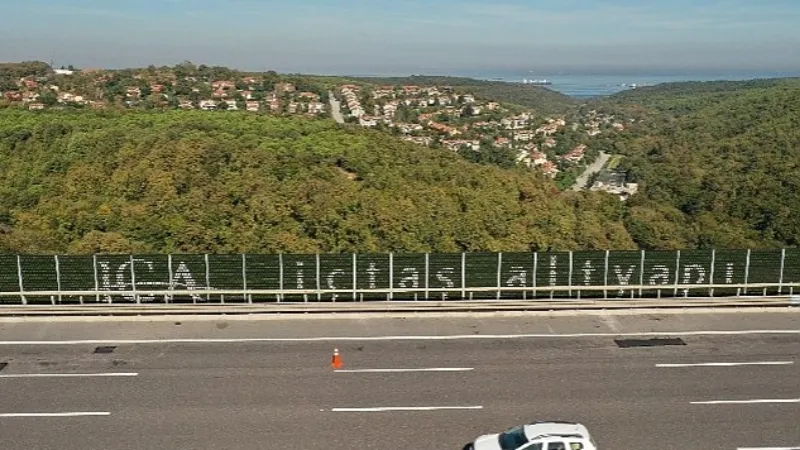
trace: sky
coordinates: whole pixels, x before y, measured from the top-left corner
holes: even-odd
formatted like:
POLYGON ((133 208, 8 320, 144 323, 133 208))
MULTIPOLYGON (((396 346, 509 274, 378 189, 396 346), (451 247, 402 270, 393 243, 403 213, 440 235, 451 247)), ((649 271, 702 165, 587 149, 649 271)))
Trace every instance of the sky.
POLYGON ((539 73, 630 73, 677 74, 697 72, 734 71, 759 73, 800 71, 800 0, 425 0, 132 0, 25 0, 6 3, 0 12, 0 61, 41 60, 60 65, 113 68, 171 65, 184 61, 242 69, 325 74, 375 75, 498 73, 521 71, 539 73))

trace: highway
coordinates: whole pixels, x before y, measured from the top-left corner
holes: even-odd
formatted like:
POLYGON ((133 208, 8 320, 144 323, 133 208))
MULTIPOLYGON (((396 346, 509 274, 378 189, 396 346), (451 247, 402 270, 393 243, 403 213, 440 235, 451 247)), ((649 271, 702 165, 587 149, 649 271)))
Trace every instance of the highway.
POLYGON ((598 314, 517 314, 470 316, 359 318, 284 318, 44 319, 0 319, 0 403, 0 435, 5 448, 78 450, 95 449, 292 449, 315 450, 459 449, 474 437, 525 422, 552 419, 580 421, 589 427, 601 449, 628 450, 800 448, 800 311, 787 309, 779 312, 598 314), (658 337, 683 340, 650 347, 626 347, 631 339, 658 337), (333 348, 339 348, 345 366, 338 372, 330 365, 333 348), (109 353, 94 353, 103 344, 116 347, 109 353))

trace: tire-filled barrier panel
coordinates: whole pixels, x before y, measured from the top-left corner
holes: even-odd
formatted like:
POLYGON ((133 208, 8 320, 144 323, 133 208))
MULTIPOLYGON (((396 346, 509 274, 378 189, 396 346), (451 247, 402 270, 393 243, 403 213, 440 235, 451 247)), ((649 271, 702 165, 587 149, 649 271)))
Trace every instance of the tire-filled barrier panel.
POLYGON ((597 251, 507 253, 396 254, 291 254, 269 255, 256 254, 88 255, 0 255, 0 302, 7 304, 45 305, 52 304, 230 303, 297 302, 333 302, 449 300, 615 299, 791 295, 800 284, 800 249, 773 249, 743 250, 717 249, 682 251, 597 251))

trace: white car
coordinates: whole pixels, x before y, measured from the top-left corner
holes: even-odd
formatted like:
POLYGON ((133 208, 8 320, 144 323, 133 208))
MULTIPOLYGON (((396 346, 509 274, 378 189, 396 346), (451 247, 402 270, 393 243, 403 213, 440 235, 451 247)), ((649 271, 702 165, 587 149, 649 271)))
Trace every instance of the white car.
POLYGON ((484 435, 479 437, 473 442, 465 446, 463 450, 597 450, 597 446, 591 437, 587 428, 582 424, 570 422, 550 421, 516 426, 498 434, 484 435))

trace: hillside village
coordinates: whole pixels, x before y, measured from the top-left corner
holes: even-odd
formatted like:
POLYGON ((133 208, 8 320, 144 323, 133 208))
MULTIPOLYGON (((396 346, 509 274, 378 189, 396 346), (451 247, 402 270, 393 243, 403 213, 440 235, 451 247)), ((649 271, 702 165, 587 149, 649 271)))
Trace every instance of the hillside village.
POLYGON ((187 110, 268 112, 276 114, 302 114, 310 116, 321 116, 327 113, 327 105, 323 102, 325 93, 320 90, 301 90, 293 83, 281 81, 275 76, 250 76, 225 78, 193 75, 180 76, 173 71, 141 71, 131 74, 102 70, 75 71, 56 68, 53 76, 29 76, 20 78, 17 82, 17 89, 1 93, 5 102, 19 104, 31 110, 40 110, 53 107, 88 107, 98 109, 113 107, 151 109, 180 109, 187 110))
MULTIPOLYGON (((445 148, 458 153, 508 152, 516 162, 555 178, 567 171, 574 177, 598 155, 592 150, 591 139, 605 132, 623 131, 626 127, 622 120, 593 111, 574 117, 538 115, 525 108, 480 98, 471 93, 448 86, 427 86, 405 85, 379 86, 351 83, 337 84, 332 94, 341 100, 347 122, 390 131, 403 140, 422 145, 445 148)), ((126 71, 57 69, 44 75, 27 75, 14 80, 15 86, 1 93, 4 104, 34 110, 53 108, 75 108, 168 109, 218 111, 241 111, 281 115, 303 115, 311 117, 331 117, 330 87, 312 82, 291 82, 273 72, 247 75, 228 70, 185 70, 177 66, 168 70, 151 68, 126 71)))
POLYGON ((403 140, 423 145, 440 145, 458 153, 465 150, 480 151, 487 149, 508 149, 513 151, 518 163, 533 167, 552 177, 569 168, 584 164, 590 148, 587 142, 606 131, 622 131, 626 128, 622 121, 591 110, 586 116, 572 122, 563 116, 558 117, 538 116, 532 112, 491 101, 476 99, 473 94, 457 92, 450 86, 416 86, 412 85, 367 87, 347 83, 339 87, 338 93, 342 98, 350 121, 365 127, 385 127, 400 135, 403 140), (575 144, 565 147, 558 145, 562 136, 575 144))

